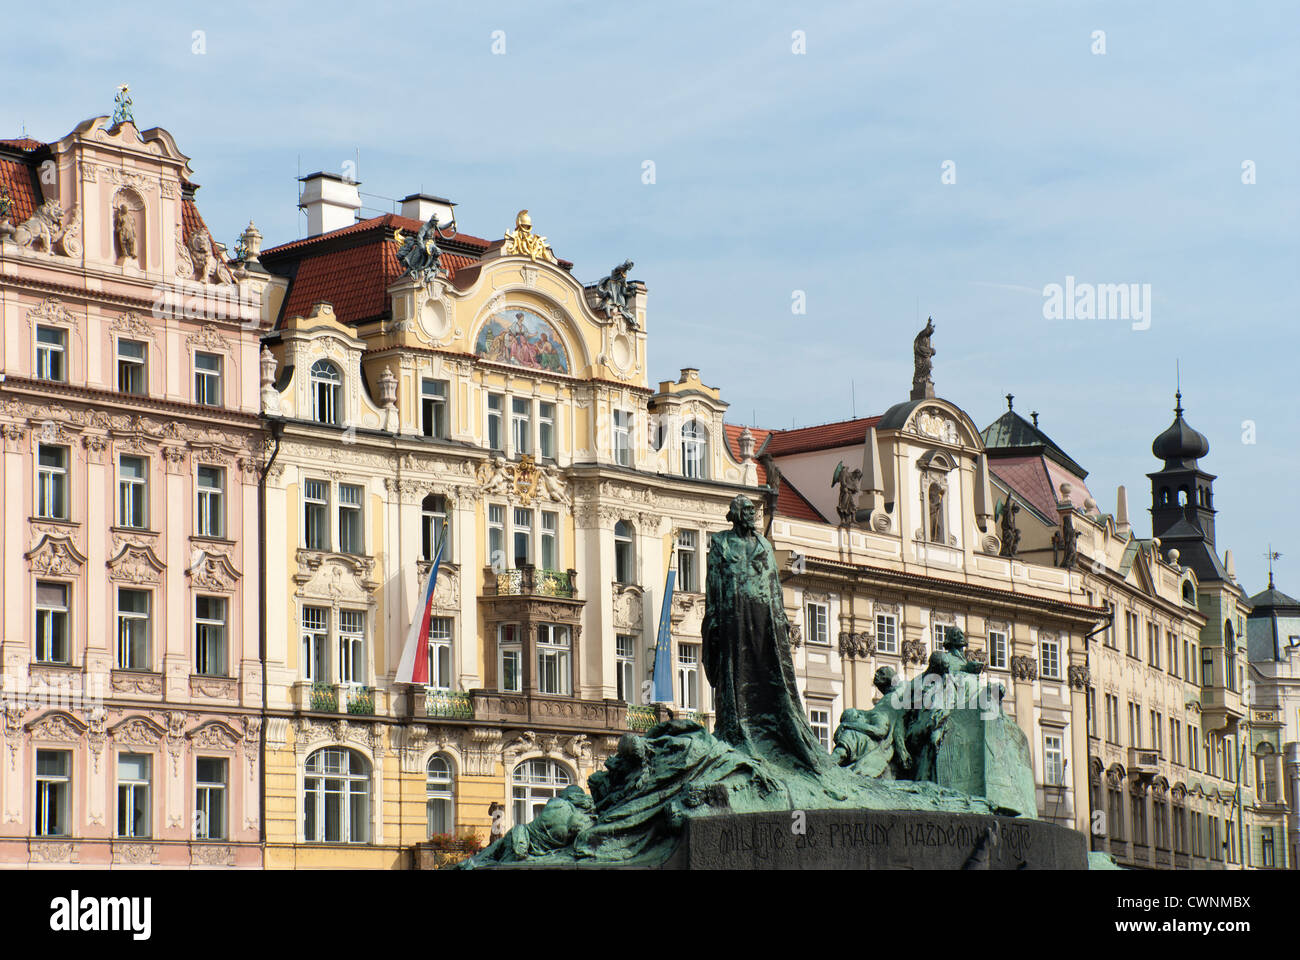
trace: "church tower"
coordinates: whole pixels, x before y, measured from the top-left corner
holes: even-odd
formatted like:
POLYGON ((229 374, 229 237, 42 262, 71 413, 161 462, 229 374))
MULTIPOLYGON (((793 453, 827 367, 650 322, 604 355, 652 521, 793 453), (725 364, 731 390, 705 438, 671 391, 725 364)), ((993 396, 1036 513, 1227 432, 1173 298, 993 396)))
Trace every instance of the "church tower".
POLYGON ((1178 549, 1181 562, 1193 568, 1201 581, 1232 579, 1216 552, 1213 498, 1213 476, 1203 471, 1197 462, 1209 452, 1208 439, 1184 421, 1180 390, 1176 394, 1175 421, 1154 439, 1152 446, 1154 456, 1164 461, 1163 469, 1148 475, 1152 486, 1152 518, 1153 536, 1160 539, 1162 551, 1178 549))

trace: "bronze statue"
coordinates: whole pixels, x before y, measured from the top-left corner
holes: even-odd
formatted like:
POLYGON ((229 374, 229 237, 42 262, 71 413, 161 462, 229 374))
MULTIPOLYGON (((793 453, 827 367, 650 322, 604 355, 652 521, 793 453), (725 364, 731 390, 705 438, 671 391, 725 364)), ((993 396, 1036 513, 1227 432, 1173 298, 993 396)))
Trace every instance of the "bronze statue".
POLYGON ((1017 554, 1018 548, 1021 536, 1015 521, 1015 515, 1020 511, 1020 506, 1008 495, 1002 506, 1000 522, 1001 542, 1000 556, 1014 558, 1017 554))
POLYGON ((905 743, 905 709, 900 697, 894 695, 897 678, 892 667, 883 666, 874 673, 873 684, 882 696, 870 710, 845 709, 834 735, 835 750, 831 754, 838 764, 866 777, 884 779, 910 779, 912 760, 905 743))
POLYGON ((840 486, 837 507, 837 512, 842 524, 850 524, 854 521, 857 510, 857 497, 860 491, 860 484, 862 476, 862 470, 857 468, 849 471, 841 461, 834 470, 831 484, 840 486))
POLYGON ((1059 566, 1066 569, 1072 569, 1077 561, 1077 544, 1079 535, 1073 524, 1071 513, 1066 512, 1062 517, 1061 526, 1053 535, 1052 541, 1054 556, 1054 562, 1059 566))
POLYGON ((599 281, 596 288, 601 297, 597 308, 608 318, 612 319, 617 316, 622 317, 630 327, 636 328, 635 316, 627 306, 632 294, 631 282, 626 277, 634 263, 629 259, 620 265, 613 268, 610 274, 599 281))
POLYGON ((932 359, 937 351, 931 346, 931 337, 935 329, 932 317, 914 339, 914 375, 912 399, 920 399, 925 396, 932 396, 932 359))
POLYGON ((395 230, 394 240, 400 245, 396 256, 405 274, 425 284, 433 280, 439 271, 442 252, 435 242, 439 239, 448 239, 456 235, 454 221, 442 226, 438 224, 436 211, 420 228, 414 236, 404 236, 400 229, 395 230), (442 233, 449 228, 449 233, 442 233))

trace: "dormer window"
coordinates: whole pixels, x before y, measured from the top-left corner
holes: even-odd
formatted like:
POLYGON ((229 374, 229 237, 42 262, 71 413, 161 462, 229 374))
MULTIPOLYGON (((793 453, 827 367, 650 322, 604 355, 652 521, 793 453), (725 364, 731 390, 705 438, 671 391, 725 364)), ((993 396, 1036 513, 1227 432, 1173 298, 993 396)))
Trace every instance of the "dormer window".
POLYGON ((342 381, 337 366, 326 360, 318 360, 311 368, 311 383, 313 418, 316 422, 331 425, 337 425, 342 381))
POLYGON ((707 434, 703 426, 696 420, 690 420, 683 424, 681 435, 682 472, 684 477, 691 479, 707 479, 707 434))

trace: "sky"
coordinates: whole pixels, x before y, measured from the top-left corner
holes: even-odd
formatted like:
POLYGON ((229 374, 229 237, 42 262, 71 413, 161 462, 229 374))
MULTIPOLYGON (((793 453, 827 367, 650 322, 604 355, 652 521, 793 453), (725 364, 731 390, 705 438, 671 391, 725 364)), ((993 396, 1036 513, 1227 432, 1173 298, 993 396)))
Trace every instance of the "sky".
POLYGON ((102 4, 61 3, 58 25, 32 4, 8 12, 8 68, 0 82, 0 135, 58 139, 87 117, 112 113, 116 85, 130 83, 138 127, 165 127, 192 161, 200 208, 216 238, 230 245, 251 217, 270 246, 304 235, 296 177, 353 163, 370 214, 393 209, 392 200, 420 190, 454 199, 462 231, 498 238, 522 207, 585 284, 629 257, 647 287, 651 383, 695 366, 731 405, 728 421, 777 428, 876 414, 909 395, 914 334, 933 315, 936 394, 961 406, 982 429, 1006 408, 1005 393, 1084 468, 1102 511, 1113 511, 1116 485, 1125 483, 1137 532, 1149 536, 1150 441, 1172 421, 1177 364, 1187 418, 1212 444, 1202 466, 1215 475, 1219 549, 1230 548, 1248 595, 1264 588, 1271 543, 1279 588, 1300 595, 1300 511, 1292 501, 1300 472, 1297 305, 1300 11, 1276 2, 1137 4, 1123 2, 655 3, 381 3, 135 5, 129 18, 102 4), (1144 310, 1118 317, 1049 310, 1046 289, 1134 283, 1144 310))

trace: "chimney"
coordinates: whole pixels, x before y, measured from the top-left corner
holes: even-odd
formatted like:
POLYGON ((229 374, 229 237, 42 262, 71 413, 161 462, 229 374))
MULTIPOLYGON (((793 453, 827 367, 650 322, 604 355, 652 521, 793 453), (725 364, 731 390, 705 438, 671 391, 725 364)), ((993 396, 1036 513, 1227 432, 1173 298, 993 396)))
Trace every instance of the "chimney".
POLYGON ((307 237, 313 237, 348 226, 355 222, 361 205, 357 181, 351 181, 330 173, 318 172, 299 179, 303 185, 299 207, 307 211, 308 219, 307 237))
POLYGON ((444 198, 420 193, 416 193, 403 198, 401 202, 400 212, 403 217, 427 222, 436 212, 438 226, 444 226, 454 220, 454 209, 455 203, 444 198))

